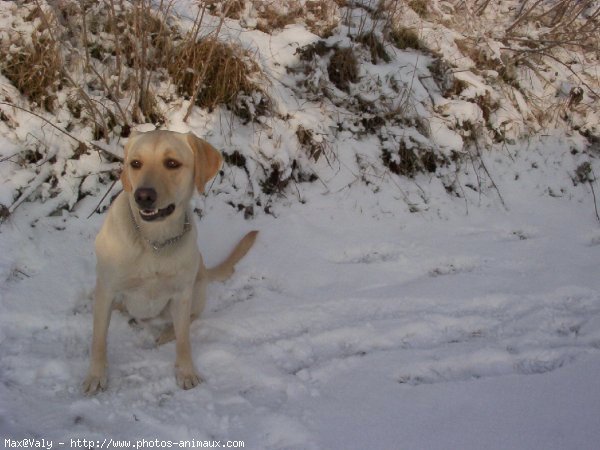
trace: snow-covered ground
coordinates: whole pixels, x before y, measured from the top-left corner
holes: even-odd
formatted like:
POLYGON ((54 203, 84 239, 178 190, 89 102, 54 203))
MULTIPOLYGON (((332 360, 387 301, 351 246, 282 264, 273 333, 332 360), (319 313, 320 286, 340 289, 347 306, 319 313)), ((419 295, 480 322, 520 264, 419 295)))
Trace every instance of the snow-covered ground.
MULTIPOLYGON (((508 176, 496 179, 509 210, 495 206, 464 208, 463 199, 447 200, 435 213, 411 214, 395 208, 398 204, 354 188, 351 194, 322 195, 314 185, 303 193, 307 203, 282 207, 276 219, 265 214, 250 222, 214 196, 204 199, 205 215, 199 223, 201 248, 209 266, 219 261, 244 231, 257 227, 261 236, 230 281, 210 285, 207 312, 192 327, 193 354, 205 382, 189 392, 177 388, 173 372, 174 344, 155 348, 151 331, 130 326, 125 315, 114 313, 109 334, 109 390, 89 399, 79 389, 88 364, 91 329, 91 295, 94 283, 93 238, 104 216, 84 217, 98 199, 91 199, 76 213, 29 222, 36 205, 27 204, 3 226, 0 236, 0 438, 39 437, 69 444, 70 439, 186 440, 243 440, 248 449, 320 448, 325 449, 597 449, 600 438, 600 279, 598 275, 600 232, 590 204, 525 191, 508 176)), ((501 173, 502 163, 489 169, 501 173)))

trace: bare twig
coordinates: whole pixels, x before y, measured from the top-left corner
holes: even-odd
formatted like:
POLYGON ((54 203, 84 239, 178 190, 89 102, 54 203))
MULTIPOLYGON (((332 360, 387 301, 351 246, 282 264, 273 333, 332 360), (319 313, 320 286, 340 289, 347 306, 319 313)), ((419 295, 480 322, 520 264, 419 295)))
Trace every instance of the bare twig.
POLYGON ((478 157, 482 167, 490 180, 504 208, 508 211, 508 208, 499 189, 487 167, 485 163, 480 149, 479 144, 477 137, 475 137, 474 142, 478 157))
POLYGON ((534 53, 547 57, 555 61, 563 66, 569 70, 578 80, 583 86, 587 87, 590 92, 595 98, 600 99, 600 95, 588 84, 580 77, 578 73, 573 70, 570 66, 562 61, 556 57, 552 55, 538 50, 524 49, 516 49, 508 47, 501 47, 501 50, 507 50, 512 52, 525 54, 534 53))
POLYGON ((111 191, 117 181, 117 179, 115 179, 109 187, 103 196, 92 211, 87 217, 88 220, 94 213, 98 212, 98 209, 102 203, 111 191))
POLYGON ((80 0, 80 9, 81 15, 83 36, 83 40, 85 55, 86 66, 90 66, 89 44, 87 39, 88 35, 86 15, 86 11, 85 2, 82 0, 80 0))
MULTIPOLYGON (((108 129, 103 117, 95 107, 87 94, 75 81, 71 76, 64 65, 62 63, 59 69, 61 74, 79 93, 87 105, 93 117, 95 123, 97 124, 96 117, 99 117, 102 122, 101 124, 103 128, 106 139, 108 139, 108 129)), ((60 41, 53 32, 54 28, 38 0, 35 0, 43 22, 52 40, 60 45, 60 41)), ((86 53, 87 51, 87 44, 86 47, 86 53)))
POLYGON ((590 185, 593 197, 595 212, 596 217, 599 222, 600 222, 600 215, 598 210, 598 206, 595 192, 594 188, 593 183, 596 179, 595 175, 592 168, 591 174, 592 172, 593 179, 589 179, 589 185, 590 185))
POLYGON ((538 0, 525 12, 520 12, 517 18, 513 24, 508 27, 505 32, 508 34, 518 25, 527 18, 530 14, 539 4, 543 2, 543 0, 538 0))
MULTIPOLYGON (((121 75, 122 73, 122 50, 120 41, 115 34, 114 42, 115 50, 115 64, 116 74, 117 80, 115 84, 115 96, 117 103, 120 98, 121 75)), ((116 31, 117 27, 117 18, 115 9, 114 0, 109 0, 109 17, 113 27, 116 31)))
POLYGON ((10 214, 14 213, 14 212, 30 195, 36 191, 39 186, 47 180, 51 173, 51 166, 43 167, 34 179, 28 183, 27 187, 23 193, 11 204, 8 210, 10 214))
POLYGON ((483 13, 488 6, 491 0, 485 0, 481 6, 479 6, 475 13, 476 15, 480 15, 483 14, 483 13))
POLYGON ((595 212, 597 220, 600 222, 600 217, 598 209, 596 197, 595 192, 593 185, 593 184, 590 180, 590 185, 592 192, 594 203, 595 212))
POLYGON ((129 126, 127 116, 121 106, 119 100, 118 102, 118 97, 115 97, 115 93, 111 92, 112 90, 108 85, 104 77, 96 70, 94 66, 90 63, 88 67, 97 77, 100 81, 108 95, 109 99, 113 100, 113 102, 116 106, 122 118, 124 126, 129 126))
POLYGON ((62 128, 56 125, 47 119, 40 115, 34 112, 27 109, 8 102, 0 102, 0 105, 4 105, 15 108, 22 111, 32 115, 38 118, 75 141, 80 145, 88 149, 92 147, 119 161, 123 161, 123 158, 113 153, 99 145, 89 142, 87 143, 77 138, 62 128))
POLYGON ((214 43, 210 49, 207 56, 206 62, 203 66, 201 75, 199 77, 196 82, 196 88, 193 94, 189 105, 183 120, 186 123, 191 113, 202 88, 205 77, 209 66, 210 66, 211 62, 212 55, 217 44, 218 36, 223 25, 227 14, 233 2, 229 1, 226 5, 225 9, 222 11, 219 23, 214 33, 214 43))

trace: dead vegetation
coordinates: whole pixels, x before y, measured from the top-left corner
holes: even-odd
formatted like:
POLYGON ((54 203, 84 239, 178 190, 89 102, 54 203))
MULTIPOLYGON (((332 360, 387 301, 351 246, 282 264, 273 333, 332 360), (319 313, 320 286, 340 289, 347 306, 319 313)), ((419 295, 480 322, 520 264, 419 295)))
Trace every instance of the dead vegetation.
POLYGON ((598 52, 598 33, 600 29, 600 8, 595 0, 558 0, 553 2, 536 2, 531 5, 522 4, 513 22, 506 30, 506 38, 517 43, 521 46, 527 47, 538 51, 547 51, 556 47, 573 47, 580 48, 586 51, 598 52), (535 37, 529 35, 526 30, 529 25, 534 25, 540 28, 541 33, 535 37))
MULTIPOLYGON (((168 69, 180 94, 191 98, 197 90, 196 104, 211 111, 219 104, 225 104, 235 111, 238 104, 237 100, 240 95, 249 95, 256 91, 267 97, 253 78, 260 77, 260 70, 249 54, 237 46, 211 38, 196 42, 184 41, 173 53, 175 63, 169 65, 168 69)), ((266 113, 266 106, 264 106, 262 113, 266 113)))
MULTIPOLYGON (((218 38, 219 28, 211 35, 199 36, 205 12, 214 5, 209 2, 201 3, 192 31, 184 35, 171 24, 173 17, 172 2, 163 2, 157 7, 151 6, 150 0, 133 2, 109 0, 86 3, 73 0, 64 0, 56 4, 37 1, 28 6, 28 12, 19 15, 23 25, 34 20, 38 31, 28 41, 22 32, 12 32, 10 41, 0 44, 0 68, 21 92, 46 110, 53 112, 57 89, 67 87, 67 105, 74 116, 93 123, 95 138, 108 138, 114 131, 126 137, 132 123, 160 123, 164 120, 157 92, 158 83, 171 80, 179 92, 194 99, 194 104, 210 110, 223 103, 246 120, 268 113, 270 102, 265 91, 259 88, 260 70, 251 55, 233 42, 221 42, 218 38), (73 77, 79 67, 83 67, 83 76, 73 77)), ((226 11, 231 11, 242 2, 228 2, 226 11)))
POLYGON ((410 0, 408 4, 410 8, 422 18, 427 18, 429 12, 428 9, 428 4, 427 0, 410 0))
POLYGON ((364 45, 368 48, 371 56, 371 61, 374 65, 382 62, 389 63, 391 60, 391 58, 385 49, 385 46, 382 40, 377 36, 375 32, 372 31, 370 32, 363 33, 357 36, 356 41, 364 45))
POLYGON ((354 51, 351 47, 343 48, 337 48, 336 46, 331 56, 328 67, 328 74, 331 81, 337 88, 344 91, 348 91, 351 83, 356 83, 358 80, 358 75, 359 67, 358 60, 354 51))
MULTIPOLYGON (((454 41, 461 54, 472 62, 471 73, 492 76, 503 99, 495 99, 480 96, 475 100, 482 110, 486 123, 500 107, 522 111, 526 103, 523 125, 519 125, 521 136, 541 127, 553 127, 561 123, 569 126, 589 113, 593 116, 597 110, 597 103, 600 98, 600 82, 590 69, 600 60, 600 7, 596 1, 588 0, 519 1, 514 3, 514 7, 507 9, 501 4, 487 0, 468 0, 456 4, 448 11, 449 27, 463 35, 454 41), (556 82, 560 75, 563 81, 556 82)), ((513 141, 520 134, 514 129, 508 133, 499 127, 489 127, 495 142, 513 141), (514 137, 508 138, 510 132, 514 137)), ((575 126, 576 130, 592 143, 597 132, 593 126, 575 126)), ((449 89, 445 94, 456 95, 455 89, 449 89)), ((462 90, 469 86, 454 85, 462 90)))
POLYGON ((417 31, 411 28, 400 26, 394 26, 388 32, 390 41, 394 44, 393 45, 400 49, 407 49, 409 48, 417 50, 423 49, 424 47, 422 44, 417 31))
POLYGON ((251 4, 257 15, 257 24, 256 28, 266 33, 271 34, 279 31, 291 24, 300 22, 304 22, 309 30, 322 38, 330 36, 335 27, 338 25, 336 10, 337 6, 335 2, 331 0, 308 0, 304 1, 294 0, 274 1, 276 0, 251 0, 251 4))
POLYGON ((334 30, 338 26, 337 9, 337 2, 330 0, 309 0, 305 2, 306 14, 305 21, 310 31, 322 38, 326 38, 332 35, 334 30))
MULTIPOLYGON (((236 43, 219 39, 220 28, 224 22, 224 13, 217 28, 206 27, 204 23, 210 6, 209 2, 199 2, 196 17, 189 32, 183 34, 176 25, 172 0, 156 3, 149 0, 103 0, 96 2, 81 2, 77 0, 62 0, 55 2, 37 0, 2 5, 10 11, 11 27, 0 30, 0 70, 31 104, 26 108, 18 105, 19 101, 4 97, 3 105, 29 114, 55 130, 69 137, 74 143, 68 161, 75 161, 96 152, 108 163, 120 160, 111 151, 92 142, 102 140, 107 143, 128 135, 136 123, 164 124, 167 105, 180 92, 192 99, 185 119, 196 105, 211 110, 222 104, 246 122, 268 115, 271 107, 270 99, 260 82, 264 80, 253 56, 236 43), (68 123, 57 125, 46 118, 46 112, 68 118, 68 123), (79 138, 82 132, 86 139, 79 138)), ((43 141, 30 143, 14 159, 40 173, 30 186, 16 192, 16 200, 9 207, 10 213, 24 201, 37 195, 42 187, 51 193, 50 199, 56 198, 56 211, 74 206, 61 200, 60 190, 64 187, 57 174, 65 174, 65 162, 52 156, 43 141)), ((75 203, 90 193, 82 182, 85 177, 73 180, 73 189, 78 193, 75 203)), ((10 112, 0 111, 3 126, 19 127, 10 112)), ((104 181, 116 179, 110 170, 104 174, 88 175, 104 181)), ((233 10, 233 2, 228 1, 226 11, 233 10)))
MULTIPOLYGON (((493 11, 495 3, 488 0, 470 0, 458 3, 453 15, 453 25, 464 34, 465 38, 456 42, 460 50, 478 64, 497 70, 503 70, 511 78, 511 71, 506 68, 522 65, 542 72, 548 61, 559 64, 568 69, 575 63, 571 51, 580 51, 582 56, 596 61, 600 57, 600 6, 593 0, 522 1, 511 14, 502 16, 503 21, 498 23, 498 11, 493 11), (492 56, 485 38, 491 35, 492 29, 496 39, 501 40, 504 45, 499 49, 503 55, 501 60, 492 56)), ((592 86, 588 86, 589 92, 598 99, 598 94, 592 86)), ((573 76, 578 78, 577 72, 573 71, 573 76)))
POLYGON ((316 139, 313 131, 309 129, 302 126, 299 126, 296 131, 296 135, 300 144, 305 150, 307 153, 308 157, 316 162, 320 159, 321 156, 325 155, 326 145, 323 139, 316 139))
POLYGON ((276 31, 282 30, 286 26, 296 22, 303 16, 305 11, 300 2, 295 0, 286 2, 266 1, 254 1, 253 5, 257 12, 257 29, 266 33, 271 34, 276 31))
MULTIPOLYGON (((295 137, 303 154, 284 164, 265 159, 258 162, 260 191, 269 197, 293 193, 293 184, 317 179, 307 168, 311 163, 336 162, 334 140, 339 132, 350 133, 358 139, 375 135, 384 149, 377 161, 380 169, 409 178, 438 172, 449 163, 436 148, 417 142, 405 142, 392 128, 412 128, 425 139, 429 138, 426 120, 411 110, 413 85, 384 72, 388 67, 377 68, 384 76, 378 79, 360 66, 367 61, 382 66, 395 60, 401 50, 416 49, 430 57, 429 75, 415 69, 413 78, 431 78, 443 97, 462 100, 473 86, 459 77, 454 62, 427 51, 431 42, 423 27, 424 22, 437 20, 440 15, 457 27, 457 55, 474 63, 473 73, 498 72, 493 81, 512 96, 522 95, 531 106, 537 104, 519 84, 524 67, 552 82, 543 68, 544 58, 556 59, 577 78, 582 71, 570 50, 581 49, 598 59, 598 12, 589 0, 522 1, 504 30, 502 48, 490 48, 487 40, 494 25, 487 22, 486 14, 495 4, 487 0, 432 2, 421 0, 389 0, 362 2, 335 0, 209 0, 197 2, 197 14, 187 33, 175 27, 172 2, 113 0, 83 2, 78 0, 40 1, 22 3, 25 12, 14 12, 25 22, 35 22, 38 33, 30 37, 17 30, 0 43, 0 69, 28 99, 50 112, 65 106, 76 120, 70 126, 90 126, 94 140, 126 137, 134 124, 148 122, 160 125, 171 102, 181 97, 190 100, 185 121, 195 106, 211 111, 224 105, 243 124, 272 115, 272 106, 256 56, 220 32, 233 20, 239 20, 241 31, 257 29, 273 35, 294 24, 303 24, 322 38, 297 50, 299 62, 287 70, 297 78, 296 92, 315 102, 341 109, 343 117, 327 129, 314 125, 295 125, 295 137), (339 40, 326 40, 333 30, 340 36, 339 40), (533 30, 542 38, 534 40, 529 31, 533 30), (206 16, 213 15, 207 27, 206 16), (56 98, 66 99, 60 106, 56 98)), ((477 104, 483 115, 482 124, 458 123, 451 126, 465 142, 464 157, 479 138, 489 132, 490 141, 508 142, 503 130, 491 129, 492 116, 504 105, 487 93, 478 93, 465 100, 477 104)), ((541 122, 588 107, 594 88, 581 83, 556 100, 557 109, 532 108, 541 122)), ((248 172, 247 157, 238 150, 224 154, 225 163, 248 172)), ((46 152, 36 150, 23 154, 25 165, 45 164, 46 152)), ((73 159, 81 158, 90 147, 75 145, 73 159)), ((583 169, 575 176, 583 183, 583 169)), ((244 205, 245 215, 254 210, 244 205)))
POLYGON ((58 47, 55 42, 48 36, 34 34, 31 38, 31 43, 26 43, 24 37, 19 35, 14 36, 10 42, 4 43, 0 46, 0 57, 2 68, 2 72, 22 94, 41 107, 51 112, 55 110, 56 93, 61 85, 61 69, 62 61, 58 47))
POLYGON ((287 186, 291 182, 291 178, 288 174, 286 177, 286 175, 280 166, 277 162, 273 162, 270 167, 267 171, 265 178, 260 181, 260 185, 263 192, 267 195, 271 196, 277 194, 282 194, 287 186))
POLYGON ((400 143, 397 152, 393 152, 383 149, 382 158, 384 164, 392 173, 410 178, 414 178, 416 174, 423 172, 435 173, 439 166, 447 163, 444 159, 437 155, 433 149, 423 149, 416 147, 409 147, 404 143, 400 143))

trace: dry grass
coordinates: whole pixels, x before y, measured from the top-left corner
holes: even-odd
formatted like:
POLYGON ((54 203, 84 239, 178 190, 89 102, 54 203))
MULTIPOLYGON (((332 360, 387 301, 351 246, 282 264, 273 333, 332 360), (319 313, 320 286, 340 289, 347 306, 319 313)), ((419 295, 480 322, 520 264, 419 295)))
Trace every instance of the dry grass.
MULTIPOLYGON (((448 26, 461 33, 463 37, 454 41, 462 54, 469 57, 475 64, 473 70, 490 69, 499 73, 498 82, 507 99, 518 109, 519 105, 511 89, 516 88, 526 100, 532 113, 532 119, 542 126, 553 124, 558 120, 569 120, 566 111, 573 108, 582 113, 587 108, 593 109, 600 96, 597 79, 591 72, 575 67, 592 67, 600 58, 600 9, 596 0, 515 1, 517 7, 508 13, 499 14, 499 3, 488 0, 466 0, 455 3, 448 26), (577 95, 569 94, 568 99, 549 73, 559 74, 563 70, 569 74, 570 81, 578 87, 577 95), (548 94, 541 95, 522 78, 525 73, 541 82, 548 94), (556 88, 555 95, 550 92, 556 88)), ((476 103, 481 107, 487 124, 490 114, 499 106, 488 98, 478 97, 476 103)), ((463 87, 455 83, 454 88, 447 90, 444 95, 456 93, 463 87)), ((494 129, 497 141, 505 137, 494 129)))
POLYGON ((398 26, 391 29, 388 34, 390 40, 397 48, 401 49, 405 49, 409 48, 417 50, 424 48, 418 34, 414 29, 405 27, 398 26))
POLYGON ((408 4, 410 8, 422 18, 426 18, 427 17, 429 12, 428 9, 428 2, 425 0, 411 0, 408 4))
POLYGON ((389 168, 392 173, 412 178, 417 174, 423 172, 435 173, 438 167, 439 162, 433 150, 429 149, 416 149, 409 148, 402 142, 399 147, 398 152, 394 154, 388 151, 384 150, 382 156, 382 160, 385 166, 389 168))
POLYGON ((356 83, 358 80, 359 67, 358 60, 352 48, 335 48, 330 60, 328 67, 329 80, 336 85, 341 90, 348 91, 351 83, 356 83))
POLYGON ((3 42, 0 46, 0 67, 4 76, 10 80, 19 91, 33 102, 51 112, 55 110, 55 93, 60 89, 62 80, 61 73, 63 64, 58 43, 42 30, 32 34, 30 44, 20 33, 14 33, 8 42, 3 42))
POLYGON ((364 45, 369 49, 372 63, 377 64, 383 61, 387 63, 391 61, 390 57, 386 51, 383 43, 377 36, 374 32, 367 32, 359 35, 356 39, 356 41, 364 45))
POLYGON ((305 19, 307 26, 311 32, 323 38, 326 38, 332 35, 339 22, 337 15, 337 6, 336 2, 329 0, 309 0, 305 2, 306 14, 305 19))
POLYGON ((323 56, 328 53, 331 49, 324 40, 319 40, 312 44, 309 44, 296 50, 296 54, 298 54, 300 60, 305 62, 312 61, 315 57, 319 56, 323 56))
MULTIPOLYGON (((104 0, 97 2, 81 2, 73 0, 61 0, 42 7, 33 4, 19 16, 24 23, 35 21, 38 30, 30 37, 15 31, 10 41, 0 43, 0 69, 23 94, 50 111, 54 109, 55 91, 64 85, 68 89, 66 105, 78 119, 92 122, 95 138, 108 138, 114 129, 125 137, 133 123, 160 123, 164 121, 155 92, 159 82, 173 81, 179 92, 194 99, 192 103, 212 110, 217 104, 226 104, 245 121, 264 114, 270 109, 270 100, 256 82, 261 79, 260 70, 249 54, 235 45, 218 41, 218 30, 197 42, 204 12, 212 5, 202 2, 192 31, 182 36, 177 28, 170 26, 172 1, 161 2, 159 7, 152 6, 150 0, 131 2, 104 0)), ((217 3, 227 12, 244 9, 244 1, 229 1, 217 3)))
POLYGON ((309 30, 320 37, 327 37, 331 35, 338 23, 336 12, 337 6, 332 0, 307 0, 303 2, 298 0, 273 1, 253 0, 252 3, 258 14, 258 18, 257 29, 266 33, 271 34, 284 28, 289 24, 304 22, 309 30))
MULTIPOLYGON (((69 89, 67 107, 77 116, 93 122, 95 138, 108 138, 111 131, 117 126, 122 135, 127 135, 131 122, 160 122, 162 118, 150 85, 154 74, 168 58, 172 41, 178 37, 175 31, 165 23, 168 10, 152 11, 148 0, 142 0, 132 4, 110 0, 95 2, 79 2, 71 0, 61 0, 42 7, 41 1, 24 20, 42 24, 38 28, 39 34, 34 33, 32 37, 34 44, 42 42, 39 36, 44 36, 43 45, 36 54, 28 55, 32 61, 40 54, 46 66, 57 66, 55 71, 45 71, 36 64, 33 71, 36 75, 43 74, 35 81, 48 83, 49 78, 59 78, 69 89), (124 97, 130 97, 132 101, 122 102, 124 97)), ((24 65, 31 67, 31 62, 23 61, 24 65)))
POLYGON ((268 195, 281 195, 291 180, 291 176, 285 176, 284 171, 277 162, 273 162, 270 167, 268 174, 264 179, 259 182, 261 188, 264 193, 268 195))
POLYGON ((581 48, 585 50, 598 51, 598 33, 600 29, 600 9, 595 0, 558 0, 554 2, 536 2, 530 7, 523 4, 515 20, 506 30, 506 36, 529 40, 525 43, 543 47, 559 45, 567 47, 581 48), (537 25, 543 31, 534 39, 523 36, 521 29, 524 24, 526 29, 529 24, 537 25))
POLYGON ((294 23, 304 16, 305 11, 301 3, 296 0, 289 0, 284 2, 276 1, 262 1, 258 0, 253 2, 254 7, 258 13, 258 18, 257 29, 266 33, 271 34, 275 31, 283 29, 287 25, 294 23))
MULTIPOLYGON (((132 8, 116 9, 113 1, 99 3, 91 19, 100 22, 104 32, 96 34, 96 42, 106 42, 105 36, 109 37, 107 52, 102 60, 109 70, 102 74, 92 69, 100 83, 111 99, 116 100, 122 96, 121 91, 127 91, 134 96, 131 118, 134 122, 144 122, 161 123, 164 119, 158 107, 156 98, 151 86, 152 80, 160 69, 171 60, 174 43, 181 39, 178 31, 169 25, 167 21, 170 14, 169 6, 165 6, 158 10, 153 10, 148 2, 144 0, 134 3, 132 8)), ((123 122, 128 122, 125 111, 120 110, 117 100, 114 104, 120 112, 123 122)))
POLYGON ((238 46, 210 38, 195 42, 184 41, 174 52, 173 64, 169 65, 168 69, 180 93, 190 97, 198 90, 196 101, 198 106, 212 110, 219 104, 224 104, 234 107, 236 100, 240 94, 249 94, 262 91, 253 78, 260 77, 260 70, 247 53, 238 46))
POLYGON ((313 131, 302 126, 299 126, 296 131, 296 135, 299 142, 302 146, 307 152, 310 159, 311 157, 316 163, 323 154, 324 154, 325 150, 325 143, 322 141, 317 141, 314 137, 313 131))
POLYGON ((22 12, 18 19, 24 24, 32 22, 37 28, 28 41, 26 34, 15 32, 10 41, 0 45, 1 70, 21 92, 39 105, 53 112, 56 89, 66 87, 68 99, 66 105, 76 118, 92 123, 94 139, 107 138, 115 127, 123 135, 127 135, 131 122, 150 121, 156 123, 162 120, 151 86, 153 77, 168 58, 172 40, 178 36, 166 24, 166 11, 153 12, 148 1, 141 1, 134 4, 112 1, 82 3, 68 0, 47 4, 39 2, 22 12))
POLYGON ((0 224, 1 224, 7 220, 10 216, 11 213, 10 212, 9 208, 2 204, 0 204, 0 224))
POLYGON ((496 12, 490 12, 495 3, 488 0, 466 0, 456 4, 452 25, 471 40, 472 50, 460 48, 466 50, 474 61, 473 54, 481 50, 485 51, 478 38, 494 28, 497 39, 503 42, 505 52, 512 53, 511 59, 526 61, 535 66, 543 65, 544 58, 557 58, 563 65, 569 65, 568 61, 563 61, 556 55, 565 54, 562 50, 582 51, 584 55, 590 56, 596 59, 600 57, 600 10, 596 0, 586 0, 522 1, 517 9, 510 15, 506 15, 499 18, 496 12), (499 19, 504 28, 498 31, 499 19))
POLYGON ((246 4, 245 0, 206 0, 197 3, 207 6, 208 11, 213 15, 218 16, 222 14, 226 17, 232 19, 240 19, 245 8, 246 4))
POLYGON ((481 70, 486 69, 500 71, 503 67, 503 63, 498 59, 491 57, 492 52, 487 49, 485 42, 479 42, 477 39, 468 37, 464 39, 455 39, 455 43, 462 54, 469 57, 476 65, 477 69, 481 70))
POLYGON ((154 14, 147 8, 135 8, 120 15, 118 13, 114 20, 107 21, 105 30, 113 39, 112 51, 119 50, 126 59, 126 64, 132 67, 136 65, 144 64, 147 69, 154 69, 163 66, 172 51, 172 43, 180 38, 179 33, 167 24, 165 18, 154 14), (144 56, 144 60, 140 59, 144 56))

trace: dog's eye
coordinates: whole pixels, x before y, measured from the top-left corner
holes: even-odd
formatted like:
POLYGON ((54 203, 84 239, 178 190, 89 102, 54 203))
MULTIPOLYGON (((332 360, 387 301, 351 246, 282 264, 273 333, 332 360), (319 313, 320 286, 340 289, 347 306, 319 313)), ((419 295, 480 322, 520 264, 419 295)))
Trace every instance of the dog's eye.
POLYGON ((130 167, 134 169, 140 169, 142 166, 142 162, 139 160, 132 160, 130 163, 130 167))
POLYGON ((169 169, 176 169, 180 167, 181 165, 182 164, 178 161, 173 159, 168 159, 164 161, 164 166, 169 169))

